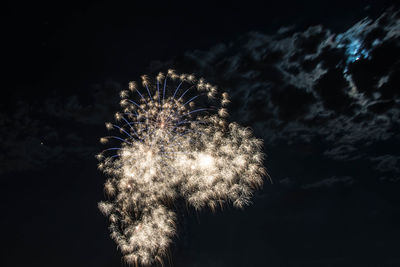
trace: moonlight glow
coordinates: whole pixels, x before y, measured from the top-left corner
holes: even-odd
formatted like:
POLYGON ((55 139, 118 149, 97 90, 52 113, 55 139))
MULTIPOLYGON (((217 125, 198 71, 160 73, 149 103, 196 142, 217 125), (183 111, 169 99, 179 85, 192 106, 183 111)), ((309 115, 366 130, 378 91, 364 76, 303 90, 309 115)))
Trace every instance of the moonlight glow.
POLYGON ((225 119, 228 115, 226 107, 229 103, 228 94, 218 92, 216 88, 202 79, 196 79, 193 75, 179 74, 170 69, 167 74, 159 73, 154 81, 142 75, 142 89, 138 88, 135 82, 129 83, 129 89, 120 92, 122 111, 115 114, 117 124, 105 123, 108 130, 117 130, 122 136, 111 135, 100 139, 102 143, 117 142, 117 146, 108 148, 98 155, 100 169, 109 176, 105 184, 105 191, 109 200, 99 203, 99 208, 110 220, 111 237, 115 240, 127 263, 138 265, 149 265, 157 261, 162 263, 175 232, 176 217, 172 207, 172 202, 179 197, 198 210, 208 207, 213 210, 228 203, 240 208, 249 203, 253 191, 262 185, 265 172, 263 165, 262 141, 253 137, 251 131, 234 123, 228 123, 225 119))

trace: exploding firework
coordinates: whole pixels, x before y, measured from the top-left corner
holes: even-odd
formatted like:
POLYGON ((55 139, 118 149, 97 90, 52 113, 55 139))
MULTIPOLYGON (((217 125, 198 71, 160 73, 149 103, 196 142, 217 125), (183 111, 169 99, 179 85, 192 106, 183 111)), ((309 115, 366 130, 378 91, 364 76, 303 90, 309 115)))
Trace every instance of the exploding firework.
POLYGON ((263 164, 262 141, 253 137, 250 130, 235 123, 228 123, 226 119, 228 115, 226 107, 229 103, 228 94, 218 92, 216 87, 192 75, 182 74, 178 75, 171 69, 165 74, 160 72, 154 80, 142 75, 142 89, 134 82, 129 82, 129 89, 120 91, 122 111, 115 114, 116 124, 106 123, 107 129, 119 131, 123 136, 111 135, 100 139, 102 143, 117 141, 119 146, 106 149, 98 155, 100 169, 109 177, 105 184, 105 191, 109 200, 99 203, 99 208, 110 221, 111 237, 115 240, 127 263, 147 266, 156 262, 162 263, 175 232, 176 215, 172 208, 173 201, 180 197, 197 210, 208 207, 213 210, 227 203, 239 208, 250 203, 250 198, 254 190, 262 186, 265 171, 263 164))

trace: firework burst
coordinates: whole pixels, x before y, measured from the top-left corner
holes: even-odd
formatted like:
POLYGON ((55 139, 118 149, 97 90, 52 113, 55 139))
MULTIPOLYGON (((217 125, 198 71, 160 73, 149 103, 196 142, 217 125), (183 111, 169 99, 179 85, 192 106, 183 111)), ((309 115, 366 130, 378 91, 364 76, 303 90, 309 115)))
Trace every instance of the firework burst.
POLYGON ((121 135, 111 135, 99 139, 103 143, 117 141, 120 145, 106 149, 96 157, 100 160, 99 167, 109 177, 105 184, 105 191, 109 200, 99 203, 99 208, 110 220, 111 237, 115 240, 127 263, 147 266, 156 262, 162 263, 175 232, 176 215, 171 208, 174 200, 181 196, 197 210, 208 207, 213 210, 229 202, 240 208, 250 203, 250 198, 254 190, 262 186, 265 171, 263 164, 262 141, 253 137, 250 130, 235 123, 229 123, 225 120, 228 115, 226 107, 229 103, 228 94, 218 92, 217 88, 201 79, 196 79, 193 75, 183 74, 178 75, 171 69, 165 74, 159 73, 153 81, 145 75, 141 77, 141 88, 134 82, 129 82, 129 88, 120 92, 122 111, 115 114, 116 124, 106 123, 107 129, 119 131, 121 135))

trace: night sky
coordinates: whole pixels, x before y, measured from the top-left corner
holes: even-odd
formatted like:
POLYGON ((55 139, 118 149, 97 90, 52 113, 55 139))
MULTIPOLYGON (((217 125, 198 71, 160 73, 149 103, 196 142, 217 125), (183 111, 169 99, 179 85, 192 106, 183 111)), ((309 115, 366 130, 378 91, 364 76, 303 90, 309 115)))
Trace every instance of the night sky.
POLYGON ((118 92, 143 74, 152 74, 172 68, 180 72, 197 74, 229 92, 232 97, 229 119, 252 128, 255 136, 264 140, 265 164, 272 181, 266 179, 262 190, 255 193, 251 205, 240 211, 228 205, 218 212, 186 210, 180 212, 179 229, 166 264, 174 267, 254 266, 400 266, 400 12, 394 1, 281 1, 259 3, 244 1, 226 4, 200 1, 175 3, 142 1, 119 4, 114 1, 39 1, 9 1, 2 10, 3 80, 0 107, 0 167, 2 250, 0 266, 124 266, 120 253, 109 235, 107 219, 98 210, 97 203, 105 198, 103 187, 106 178, 97 168, 96 154, 104 148, 98 139, 107 134, 104 123, 112 120, 119 103, 118 92))

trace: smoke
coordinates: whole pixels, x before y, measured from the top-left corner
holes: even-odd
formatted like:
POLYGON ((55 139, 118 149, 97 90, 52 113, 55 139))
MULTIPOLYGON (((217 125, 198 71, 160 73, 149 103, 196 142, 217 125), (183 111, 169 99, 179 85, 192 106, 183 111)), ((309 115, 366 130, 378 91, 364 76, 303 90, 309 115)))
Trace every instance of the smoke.
POLYGON ((106 123, 107 129, 119 131, 121 135, 112 135, 101 138, 102 143, 115 143, 119 145, 106 149, 96 157, 100 160, 99 167, 108 177, 104 187, 109 200, 99 203, 99 208, 110 221, 111 236, 118 245, 127 263, 137 265, 148 265, 158 262, 162 263, 176 230, 176 215, 173 209, 174 199, 182 198, 197 210, 208 208, 213 210, 231 202, 236 207, 241 208, 249 204, 253 191, 262 186, 265 173, 263 165, 262 141, 253 137, 251 130, 234 123, 227 123, 229 97, 227 93, 220 93, 216 87, 201 79, 196 79, 194 75, 182 74, 178 75, 171 69, 165 74, 159 73, 154 80, 142 75, 142 89, 134 82, 129 82, 129 89, 120 92, 122 111, 115 114, 117 124, 106 123))

